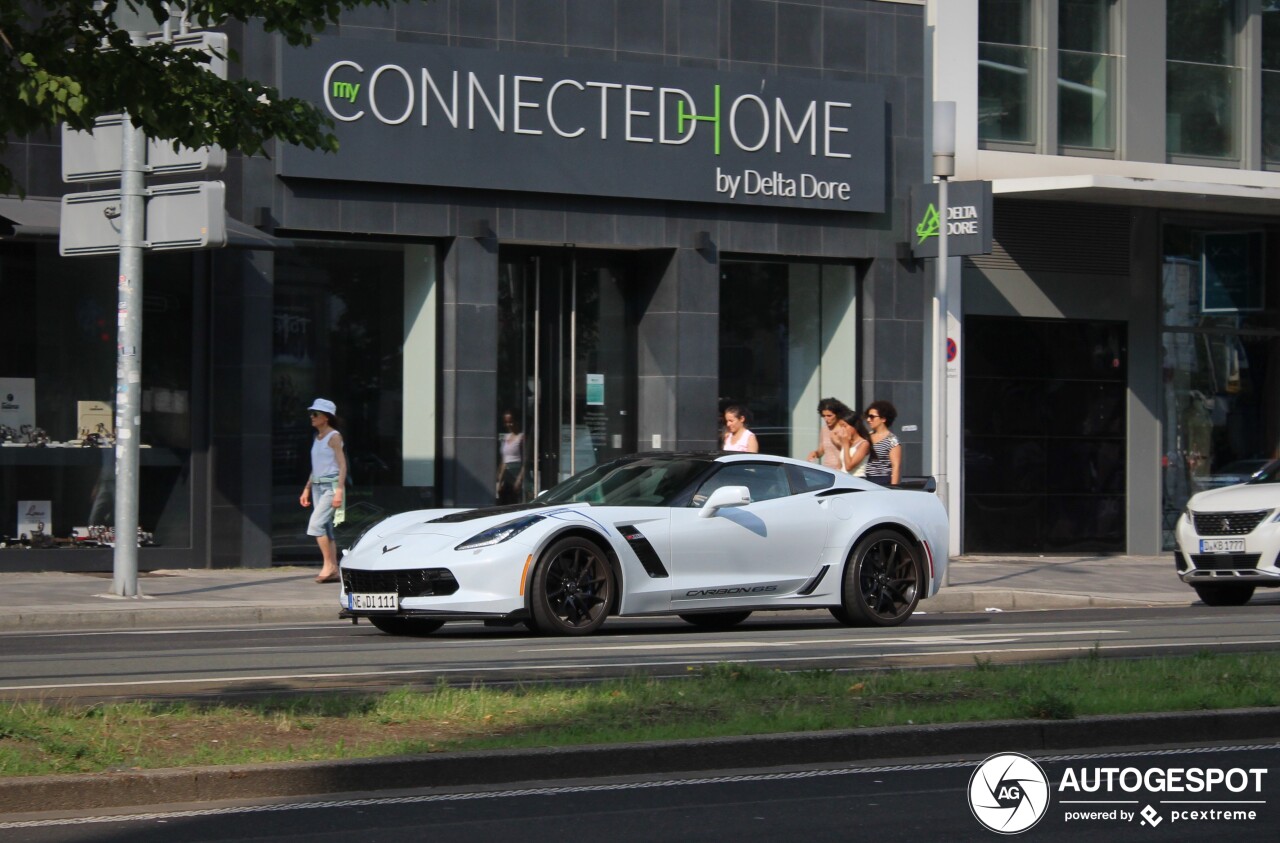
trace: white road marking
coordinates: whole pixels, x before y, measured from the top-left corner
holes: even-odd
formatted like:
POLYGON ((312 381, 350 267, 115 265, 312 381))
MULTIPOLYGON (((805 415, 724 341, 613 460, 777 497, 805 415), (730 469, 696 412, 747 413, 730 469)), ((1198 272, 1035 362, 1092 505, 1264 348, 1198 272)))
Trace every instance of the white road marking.
MULTIPOLYGON (((1069 635, 1082 636, 1123 634, 1121 630, 1100 629, 1096 630, 1072 630, 1041 632, 1029 632, 998 634, 994 633, 942 636, 932 635, 889 637, 861 640, 846 638, 820 639, 806 639, 782 642, 770 642, 746 640, 640 644, 620 645, 584 643, 591 652, 601 652, 635 650, 716 649, 747 647, 754 648, 805 646, 815 644, 840 644, 852 646, 877 646, 885 644, 983 644, 1008 643, 1031 637, 1057 637, 1069 635)), ((547 652, 582 652, 585 646, 569 647, 527 648, 519 650, 524 653, 547 652)))
MULTIPOLYGON (((414 669, 288 674, 268 674, 221 677, 27 685, 0 685, 0 693, 22 691, 208 684, 213 685, 241 682, 256 682, 280 680, 305 680, 350 679, 365 677, 427 676, 450 673, 498 673, 531 670, 580 670, 584 668, 627 668, 713 665, 723 663, 716 658, 661 661, 602 663, 588 661, 525 665, 426 668, 414 669)), ((766 664, 904 657, 978 655, 1014 653, 1078 653, 1091 648, 1082 642, 1070 646, 987 649, 974 649, 892 653, 851 654, 735 659, 735 663, 751 664, 756 663, 766 664)), ((1097 645, 1100 650, 1128 650, 1149 647, 1149 643, 1097 645)), ((1184 642, 1161 642, 1161 647, 1204 647, 1218 642, 1188 641, 1184 642)), ((1280 639, 1254 639, 1249 644, 1280 644, 1280 639)))
MULTIPOLYGON (((975 768, 981 761, 975 759, 962 761, 839 768, 692 778, 669 778, 605 784, 558 786, 502 790, 420 794, 413 796, 337 799, 306 802, 232 806, 190 810, 0 822, 0 830, 149 821, 292 811, 505 799, 535 796, 553 796, 676 788, 694 786, 812 779, 838 776, 881 775, 888 773, 975 768)), ((1062 755, 1032 755, 1041 763, 1065 762, 1119 758, 1161 757, 1247 751, 1269 751, 1280 748, 1280 744, 1262 744, 1062 755)))

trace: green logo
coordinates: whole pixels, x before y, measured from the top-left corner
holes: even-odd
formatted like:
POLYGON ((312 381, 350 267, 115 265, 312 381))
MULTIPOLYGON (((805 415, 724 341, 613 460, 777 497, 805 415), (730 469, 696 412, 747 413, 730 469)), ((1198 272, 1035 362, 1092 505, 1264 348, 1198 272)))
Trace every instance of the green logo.
POLYGON ((714 148, 714 154, 720 156, 720 127, 721 105, 721 86, 717 83, 714 87, 714 115, 700 116, 690 114, 685 111, 685 101, 682 97, 678 103, 678 113, 677 130, 678 134, 684 134, 686 121, 702 120, 712 122, 715 127, 714 148))
POLYGON ((920 244, 930 237, 935 237, 939 235, 940 225, 939 215, 933 203, 930 203, 927 208, 921 221, 916 227, 916 234, 918 238, 918 244, 920 244))
POLYGON ((332 97, 339 99, 344 99, 354 103, 360 89, 362 83, 354 83, 335 81, 332 84, 332 97))

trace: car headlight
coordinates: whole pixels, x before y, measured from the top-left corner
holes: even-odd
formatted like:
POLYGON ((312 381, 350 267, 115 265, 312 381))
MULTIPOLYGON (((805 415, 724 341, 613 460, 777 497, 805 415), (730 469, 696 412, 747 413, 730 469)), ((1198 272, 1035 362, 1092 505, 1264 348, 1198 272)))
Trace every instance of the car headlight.
POLYGON ((538 515, 529 515, 518 519, 493 527, 476 535, 456 546, 455 550, 464 550, 490 546, 507 541, 542 520, 546 516, 538 515))

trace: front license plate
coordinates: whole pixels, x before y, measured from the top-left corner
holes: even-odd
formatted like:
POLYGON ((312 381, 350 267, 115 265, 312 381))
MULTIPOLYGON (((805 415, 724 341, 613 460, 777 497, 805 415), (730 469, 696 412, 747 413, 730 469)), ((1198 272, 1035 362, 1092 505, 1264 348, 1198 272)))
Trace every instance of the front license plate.
POLYGON ((1245 552, 1245 541, 1242 539, 1202 539, 1200 542, 1200 553, 1241 553, 1245 552))
POLYGON ((355 593, 349 595, 349 610, 380 611, 398 611, 398 595, 394 593, 367 594, 355 593))

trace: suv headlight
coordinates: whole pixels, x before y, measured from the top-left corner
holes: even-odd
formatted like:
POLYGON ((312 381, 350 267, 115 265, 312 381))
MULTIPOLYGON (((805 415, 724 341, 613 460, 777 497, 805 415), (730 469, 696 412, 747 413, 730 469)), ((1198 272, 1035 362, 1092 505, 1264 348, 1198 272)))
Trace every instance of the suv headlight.
POLYGON ((491 528, 476 535, 456 546, 455 550, 464 550, 490 546, 507 541, 543 519, 544 515, 529 515, 491 528))

